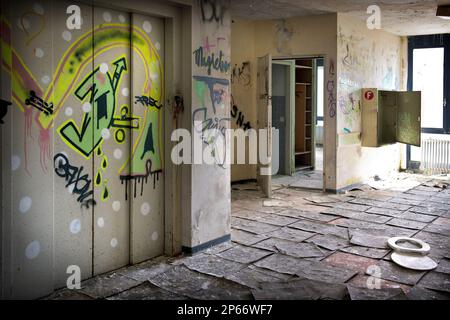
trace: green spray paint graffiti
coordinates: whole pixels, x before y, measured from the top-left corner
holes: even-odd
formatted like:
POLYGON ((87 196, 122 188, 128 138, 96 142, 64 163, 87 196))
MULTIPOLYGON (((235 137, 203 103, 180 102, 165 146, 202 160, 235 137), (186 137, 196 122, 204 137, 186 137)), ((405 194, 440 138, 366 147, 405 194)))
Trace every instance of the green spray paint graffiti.
POLYGON ((126 59, 123 57, 114 62, 115 68, 115 73, 111 76, 110 73, 98 67, 89 75, 75 91, 75 95, 81 102, 85 102, 82 110, 86 112, 80 129, 73 120, 69 120, 58 129, 65 143, 88 159, 92 153, 101 143, 105 134, 105 130, 109 130, 113 122, 116 104, 116 94, 123 72, 127 70, 126 59), (88 96, 90 94, 89 101, 85 101, 88 96), (91 106, 93 112, 90 112, 91 106))

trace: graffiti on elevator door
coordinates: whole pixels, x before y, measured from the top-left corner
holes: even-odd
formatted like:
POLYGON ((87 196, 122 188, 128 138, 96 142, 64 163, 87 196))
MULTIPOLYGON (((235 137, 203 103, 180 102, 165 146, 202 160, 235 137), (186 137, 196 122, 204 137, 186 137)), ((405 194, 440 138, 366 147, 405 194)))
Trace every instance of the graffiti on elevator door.
POLYGON ((66 183, 65 187, 71 190, 74 195, 78 196, 77 201, 82 205, 80 206, 89 209, 90 206, 95 206, 96 202, 93 198, 93 191, 91 187, 92 180, 90 179, 88 174, 83 174, 84 166, 78 167, 71 165, 66 155, 59 153, 54 158, 55 173, 60 177, 64 179, 66 183))
MULTIPOLYGON (((33 74, 27 63, 38 63, 33 61, 24 60, 11 42, 11 35, 14 31, 9 23, 2 16, 0 39, 5 52, 12 53, 8 59, 6 54, 1 56, 1 68, 11 77, 13 105, 24 114, 23 137, 24 170, 32 177, 28 164, 28 158, 35 155, 29 150, 33 144, 40 148, 40 162, 44 175, 50 158, 51 142, 56 141, 51 132, 58 132, 58 136, 67 146, 85 159, 90 159, 105 141, 105 137, 114 137, 109 141, 115 141, 120 147, 130 135, 131 144, 131 156, 124 157, 116 179, 126 176, 139 176, 146 175, 147 161, 151 159, 152 171, 163 170, 162 148, 163 142, 163 118, 164 68, 156 46, 151 41, 147 32, 137 26, 123 23, 106 23, 95 26, 76 38, 70 39, 70 45, 56 61, 54 74, 45 76, 33 74), (148 97, 149 106, 134 115, 129 105, 119 105, 117 96, 124 93, 128 96, 130 89, 121 85, 121 80, 128 71, 129 65, 125 57, 119 54, 131 50, 136 58, 133 62, 142 72, 132 91, 135 96, 148 97), (85 75, 96 59, 109 61, 95 65, 96 69, 85 75), (78 101, 76 105, 70 100, 74 98, 78 101), (52 130, 57 122, 57 130, 52 130), (67 119, 58 122, 62 117, 67 119)), ((49 48, 49 55, 55 49, 49 48)), ((7 109, 2 107, 1 113, 7 109)), ((123 149, 123 153, 129 149, 123 149)))
POLYGON ((127 72, 127 65, 125 57, 121 57, 113 63, 115 70, 112 75, 98 67, 79 85, 75 92, 75 96, 82 102, 84 101, 83 109, 84 115, 81 126, 78 126, 72 119, 63 124, 58 130, 65 143, 88 159, 91 154, 100 144, 113 123, 116 105, 116 100, 115 96, 121 80, 123 72, 127 72))
MULTIPOLYGON (((164 68, 159 52, 161 45, 151 41, 147 21, 138 24, 114 23, 102 23, 91 28, 85 27, 78 37, 64 38, 70 44, 61 54, 52 46, 40 48, 33 58, 21 49, 13 48, 10 35, 17 31, 2 16, 0 20, 2 48, 11 53, 11 57, 1 56, 1 67, 11 78, 13 106, 23 113, 23 154, 22 168, 32 179, 36 169, 35 162, 41 165, 42 171, 37 173, 36 179, 48 173, 47 166, 53 157, 54 172, 66 181, 66 186, 84 207, 95 205, 94 196, 105 202, 113 196, 112 184, 145 184, 152 177, 155 188, 163 170, 163 156, 164 68), (55 68, 52 74, 34 74, 43 70, 31 72, 38 63, 37 57, 51 59, 55 68), (134 81, 132 91, 126 83, 130 82, 134 81), (96 196, 96 188, 101 188, 100 195, 96 196), (57 154, 54 158, 52 153, 58 146, 57 154), (36 147, 40 148, 40 152, 31 152, 36 147), (130 57, 134 58, 130 67, 130 57), (29 165, 31 158, 33 166, 29 165)), ((1 119, 5 116, 8 109, 2 102, 1 119)), ((134 191, 135 196, 144 194, 142 190, 134 191)), ((36 39, 36 43, 43 38, 41 34, 36 39)))

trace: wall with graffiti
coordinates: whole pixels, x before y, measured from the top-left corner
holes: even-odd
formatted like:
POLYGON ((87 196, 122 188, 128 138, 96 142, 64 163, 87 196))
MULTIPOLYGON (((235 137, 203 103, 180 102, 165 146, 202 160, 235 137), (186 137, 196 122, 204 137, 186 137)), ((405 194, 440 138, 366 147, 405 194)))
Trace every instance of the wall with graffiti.
POLYGON ((231 20, 228 0, 196 0, 194 7, 193 27, 194 31, 192 61, 193 65, 192 122, 192 127, 198 138, 194 138, 193 144, 201 145, 208 157, 214 160, 215 165, 204 164, 192 166, 192 190, 199 190, 192 195, 192 222, 191 239, 185 245, 191 248, 207 242, 221 238, 230 234, 230 168, 227 164, 227 158, 230 154, 229 147, 226 142, 226 129, 230 128, 231 119, 230 112, 230 103, 231 97, 230 90, 232 67, 230 59, 230 36, 231 20), (216 129, 213 134, 206 133, 208 129, 216 129))
POLYGON ((370 30, 366 27, 365 23, 343 14, 338 14, 338 53, 337 68, 338 72, 337 87, 338 88, 336 105, 338 138, 340 142, 338 152, 338 188, 344 187, 361 182, 375 174, 382 176, 390 171, 398 169, 400 165, 400 150, 398 146, 390 146, 377 149, 361 148, 361 141, 359 135, 361 131, 361 88, 377 88, 385 90, 401 90, 404 84, 402 73, 402 57, 405 53, 402 49, 402 38, 377 30, 370 30))
MULTIPOLYGON (((13 103, 1 117, 3 166, 2 173, 4 194, 2 202, 10 215, 11 235, 11 268, 9 272, 14 297, 38 296, 37 290, 43 291, 65 285, 67 267, 74 264, 80 267, 84 278, 144 260, 163 253, 164 243, 164 99, 164 20, 151 17, 84 5, 79 5, 82 13, 81 29, 68 29, 66 11, 72 2, 43 0, 35 1, 24 0, 4 11, 1 20, 1 73, 11 87, 8 93, 2 83, 2 101, 13 103)), ((217 84, 199 79, 214 98, 217 84)), ((220 66, 221 71, 229 68, 225 60, 220 66)), ((221 109, 222 101, 216 107, 221 109)))

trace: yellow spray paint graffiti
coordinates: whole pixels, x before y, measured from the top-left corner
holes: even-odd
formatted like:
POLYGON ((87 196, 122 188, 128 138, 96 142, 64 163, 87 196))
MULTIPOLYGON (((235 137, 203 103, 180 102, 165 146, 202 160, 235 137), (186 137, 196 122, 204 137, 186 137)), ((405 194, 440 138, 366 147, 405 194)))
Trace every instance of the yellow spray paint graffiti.
MULTIPOLYGON (((11 28, 9 23, 2 18, 2 33, 1 37, 2 45, 2 68, 11 75, 12 86, 13 90, 12 99, 13 103, 26 113, 29 109, 25 103, 31 89, 45 101, 53 98, 53 115, 47 115, 39 112, 34 119, 43 133, 48 132, 53 127, 55 119, 59 114, 69 96, 74 94, 81 100, 85 100, 90 90, 79 83, 83 72, 97 56, 115 48, 130 48, 131 38, 131 49, 142 60, 145 71, 145 80, 140 90, 142 96, 149 96, 159 102, 163 101, 164 70, 158 53, 146 33, 138 27, 127 24, 102 24, 85 33, 73 42, 63 55, 45 93, 24 62, 16 51, 11 45, 10 32, 11 28), (153 78, 149 75, 158 75, 153 78)), ((133 118, 138 121, 143 120, 138 136, 133 145, 130 158, 125 162, 119 171, 121 178, 148 175, 148 164, 151 163, 151 172, 159 172, 163 166, 163 153, 162 112, 155 108, 146 108, 142 119, 133 118)), ((81 134, 84 127, 78 128, 75 120, 70 120, 59 128, 63 141, 70 147, 87 158, 91 155, 94 150, 101 145, 101 134, 95 136, 93 141, 81 139, 75 144, 72 138, 81 134), (90 144, 91 148, 86 147, 90 144)), ((115 114, 114 96, 90 95, 91 100, 95 98, 107 99, 96 101, 103 107, 110 105, 106 110, 107 116, 98 124, 99 134, 101 128, 110 125, 111 115, 115 114)), ((127 68, 125 60, 120 58, 115 61, 116 71, 112 76, 108 74, 111 89, 117 89, 120 80, 120 76, 127 68)), ((86 126, 86 118, 82 122, 86 126)), ((41 133, 41 136, 48 136, 41 133)), ((45 162, 45 158, 40 161, 45 162)))

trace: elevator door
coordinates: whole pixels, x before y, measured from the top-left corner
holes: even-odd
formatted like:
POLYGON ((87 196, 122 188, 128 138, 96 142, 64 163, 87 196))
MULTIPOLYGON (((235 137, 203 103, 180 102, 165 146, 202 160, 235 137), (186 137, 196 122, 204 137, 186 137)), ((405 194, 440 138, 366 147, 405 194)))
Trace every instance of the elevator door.
POLYGON ((10 20, 2 25, 2 73, 10 79, 11 87, 9 99, 13 104, 2 128, 4 149, 2 157, 12 159, 2 167, 4 181, 9 181, 11 196, 6 205, 10 210, 11 254, 12 262, 8 277, 13 297, 22 298, 42 296, 53 289, 66 286, 68 277, 78 268, 83 279, 158 256, 164 253, 164 126, 164 19, 80 4, 81 24, 78 28, 69 28, 67 10, 74 2, 43 0, 38 2, 23 0, 20 5, 12 6, 10 20), (6 172, 10 172, 10 178, 6 178, 6 172))

